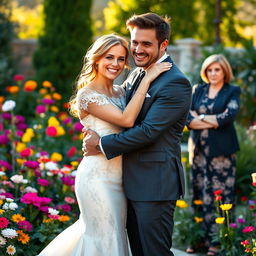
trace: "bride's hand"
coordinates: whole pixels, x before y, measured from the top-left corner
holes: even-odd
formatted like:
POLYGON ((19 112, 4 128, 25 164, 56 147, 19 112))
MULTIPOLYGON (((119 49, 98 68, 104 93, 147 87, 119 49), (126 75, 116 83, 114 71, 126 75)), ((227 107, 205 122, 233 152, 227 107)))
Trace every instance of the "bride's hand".
POLYGON ((145 80, 146 78, 149 82, 150 83, 154 80, 162 73, 169 70, 172 66, 173 65, 169 62, 162 62, 160 63, 155 63, 151 65, 144 71, 146 71, 145 80))

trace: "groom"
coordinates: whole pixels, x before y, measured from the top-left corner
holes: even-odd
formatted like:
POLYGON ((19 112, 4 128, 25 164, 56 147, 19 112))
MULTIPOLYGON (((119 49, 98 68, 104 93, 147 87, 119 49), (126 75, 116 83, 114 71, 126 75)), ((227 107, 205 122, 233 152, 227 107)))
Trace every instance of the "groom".
MULTIPOLYGON (((120 133, 105 136, 100 138, 94 131, 88 131, 84 141, 85 155, 93 155, 98 153, 99 147, 109 159, 123 154, 123 181, 125 193, 128 199, 128 206, 127 227, 129 239, 133 256, 169 256, 174 254, 170 251, 172 244, 173 216, 176 202, 184 193, 184 175, 181 160, 180 142, 187 115, 189 110, 191 98, 191 87, 189 81, 174 63, 172 68, 158 77, 150 86, 141 111, 133 128, 127 129, 120 133)), ((170 31, 169 21, 153 13, 140 14, 130 18, 126 24, 131 36, 131 53, 137 67, 131 74, 125 82, 127 93, 127 102, 131 99, 138 83, 139 70, 148 68, 152 63, 166 61, 173 62, 166 52, 170 31)))

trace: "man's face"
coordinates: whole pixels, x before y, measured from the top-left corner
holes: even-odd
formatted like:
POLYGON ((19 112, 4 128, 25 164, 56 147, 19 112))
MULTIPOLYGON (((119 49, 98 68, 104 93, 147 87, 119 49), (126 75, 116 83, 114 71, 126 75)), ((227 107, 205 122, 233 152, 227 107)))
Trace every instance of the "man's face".
POLYGON ((163 42, 160 46, 156 37, 156 33, 155 29, 141 29, 137 27, 135 27, 130 31, 131 39, 131 53, 135 62, 136 66, 146 68, 150 66, 151 64, 155 62, 163 55, 165 48, 162 47, 163 42))

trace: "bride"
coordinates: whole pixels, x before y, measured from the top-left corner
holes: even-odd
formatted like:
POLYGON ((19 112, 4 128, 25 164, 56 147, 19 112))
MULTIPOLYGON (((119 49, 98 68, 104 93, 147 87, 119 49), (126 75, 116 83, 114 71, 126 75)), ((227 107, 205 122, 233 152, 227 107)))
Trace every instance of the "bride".
MULTIPOLYGON (((126 232, 126 199, 123 191, 122 182, 122 159, 120 156, 107 161, 105 154, 100 153, 95 156, 85 156, 81 162, 78 168, 75 185, 75 191, 79 206, 80 212, 80 218, 72 225, 56 237, 39 255, 40 256, 115 256, 127 256, 131 255, 126 232)), ((150 84, 159 74, 170 69, 172 64, 165 62, 153 65, 147 70, 131 100, 126 107, 125 94, 125 89, 112 83, 116 79, 128 64, 128 42, 120 36, 111 34, 100 37, 89 49, 84 60, 84 64, 77 83, 77 90, 71 102, 71 112, 76 114, 79 118, 81 123, 87 128, 93 129, 101 136, 120 132, 122 128, 132 127, 140 111, 150 84)))

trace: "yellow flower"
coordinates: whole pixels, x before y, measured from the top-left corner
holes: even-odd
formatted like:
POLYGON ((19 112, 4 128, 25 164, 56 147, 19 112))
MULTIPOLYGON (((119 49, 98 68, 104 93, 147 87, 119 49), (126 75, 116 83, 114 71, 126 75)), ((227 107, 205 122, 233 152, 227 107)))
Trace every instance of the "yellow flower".
POLYGON ((232 208, 232 204, 224 204, 220 205, 220 207, 223 211, 227 211, 231 209, 232 208))
POLYGON ((18 223, 19 221, 23 221, 27 219, 20 214, 15 214, 13 215, 12 215, 11 219, 13 220, 11 221, 18 223))
POLYGON ((225 220, 225 217, 219 217, 215 219, 215 222, 218 224, 223 224, 225 220))
POLYGON ((20 165, 22 165, 26 160, 18 158, 17 157, 16 162, 20 165))
POLYGON ((0 209, 0 215, 2 215, 5 211, 2 209, 0 209))
POLYGON ((19 234, 18 241, 19 241, 23 244, 27 244, 30 240, 30 239, 29 235, 25 233, 21 230, 18 230, 17 233, 19 234))
POLYGON ((78 161, 71 161, 70 164, 74 167, 78 166, 79 162, 78 164, 78 161))
POLYGON ((56 161, 57 162, 62 161, 63 158, 62 155, 56 152, 54 152, 53 154, 52 152, 51 159, 52 161, 56 161))
POLYGON ((3 200, 1 198, 0 200, 0 205, 4 204, 3 203, 3 200))
POLYGON ((59 108, 56 106, 51 106, 51 111, 57 113, 59 112, 59 108))
POLYGON ((195 222, 198 223, 202 222, 203 220, 203 218, 199 217, 194 217, 195 222))
POLYGON ((62 98, 62 96, 60 94, 55 92, 55 93, 52 94, 52 98, 56 100, 61 100, 62 98))
POLYGON ((55 126, 55 127, 60 125, 59 121, 54 117, 53 116, 49 118, 48 121, 48 126, 55 126))
POLYGON ((31 141, 32 138, 29 134, 25 133, 24 133, 21 139, 21 140, 23 143, 27 143, 31 141))
POLYGON ((16 151, 19 152, 20 152, 26 148, 26 144, 24 143, 18 142, 16 146, 16 151))
POLYGON ((79 136, 79 139, 82 140, 83 140, 84 136, 82 132, 79 136))
POLYGON ((252 178, 252 182, 255 183, 256 183, 256 173, 253 173, 251 174, 252 178))
POLYGON ((48 88, 52 87, 52 83, 48 81, 44 81, 42 84, 42 86, 48 88))
POLYGON ((47 218, 49 219, 45 219, 44 218, 43 223, 49 223, 55 220, 53 219, 47 218))
POLYGON ((47 94, 47 89, 43 88, 42 87, 39 91, 39 93, 43 95, 46 94, 47 94))
POLYGON ((188 206, 188 204, 183 200, 177 200, 176 202, 176 206, 180 208, 187 208, 188 206))
POLYGON ((54 128, 58 129, 57 130, 57 136, 61 136, 65 134, 65 131, 63 127, 62 126, 58 126, 54 128))
POLYGON ((64 112, 61 112, 59 115, 59 119, 62 121, 66 119, 68 116, 68 114, 64 112))
POLYGON ((193 203, 195 205, 202 205, 203 203, 203 201, 201 200, 194 200, 193 203))
POLYGON ((30 136, 34 136, 35 134, 34 135, 34 130, 31 128, 27 128, 25 132, 26 133, 30 135, 30 136))
POLYGON ((37 86, 37 82, 33 80, 29 80, 25 82, 24 86, 24 90, 28 92, 33 91, 35 90, 37 86))
POLYGON ((58 219, 60 222, 66 222, 70 220, 70 217, 66 215, 60 215, 58 219))

